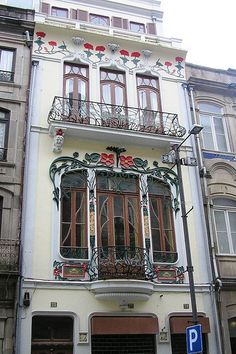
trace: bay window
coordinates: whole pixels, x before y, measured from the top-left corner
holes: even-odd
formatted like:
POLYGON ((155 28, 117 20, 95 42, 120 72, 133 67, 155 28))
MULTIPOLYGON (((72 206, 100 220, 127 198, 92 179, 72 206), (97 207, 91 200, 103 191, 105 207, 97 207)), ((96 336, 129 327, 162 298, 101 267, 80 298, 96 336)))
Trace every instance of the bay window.
POLYGON ((227 138, 225 123, 223 116, 222 108, 218 105, 211 103, 203 102, 199 104, 199 108, 200 122, 204 129, 202 130, 203 142, 203 148, 207 149, 219 151, 229 151, 228 139, 227 138))
POLYGON ((63 257, 68 258, 77 258, 84 259, 88 258, 87 239, 87 175, 85 171, 77 171, 79 172, 64 175, 62 176, 61 187, 61 239, 60 252, 63 257))

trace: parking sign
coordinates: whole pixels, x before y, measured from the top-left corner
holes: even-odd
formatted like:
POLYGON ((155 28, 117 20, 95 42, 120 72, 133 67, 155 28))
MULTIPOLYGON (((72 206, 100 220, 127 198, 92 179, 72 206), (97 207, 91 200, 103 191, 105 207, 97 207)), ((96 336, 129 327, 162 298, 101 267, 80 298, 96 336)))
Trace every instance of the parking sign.
POLYGON ((187 350, 187 354, 193 354, 202 353, 203 348, 202 347, 202 327, 199 323, 198 325, 191 326, 186 328, 186 332, 187 350))

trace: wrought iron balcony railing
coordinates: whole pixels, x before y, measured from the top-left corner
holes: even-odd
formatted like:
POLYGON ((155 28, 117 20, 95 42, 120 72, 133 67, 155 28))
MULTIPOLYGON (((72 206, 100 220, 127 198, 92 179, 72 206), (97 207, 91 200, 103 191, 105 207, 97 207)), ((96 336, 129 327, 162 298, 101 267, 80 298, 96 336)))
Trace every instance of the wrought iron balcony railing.
POLYGON ((185 134, 186 131, 184 127, 180 126, 177 114, 169 113, 138 108, 120 106, 90 101, 72 99, 70 98, 55 96, 48 118, 49 123, 52 122, 59 122, 79 124, 95 126, 99 126, 144 132, 165 135, 181 137, 185 134))
POLYGON ((62 257, 67 258, 84 259, 88 259, 88 248, 77 247, 73 247, 61 246, 60 248, 60 252, 62 256, 62 257))
POLYGON ((16 240, 0 239, 0 272, 17 272, 19 268, 18 262, 19 260, 19 241, 16 240))
POLYGON ((14 80, 14 72, 0 70, 0 81, 7 82, 13 82, 14 80))
POLYGON ((149 253, 147 249, 134 247, 117 246, 103 247, 94 248, 91 259, 87 270, 91 280, 120 279, 127 279, 146 280, 150 280, 156 277, 156 274, 150 261, 149 257, 149 253))
POLYGON ((153 254, 153 260, 154 262, 169 263, 174 263, 176 262, 178 258, 178 254, 177 252, 159 251, 154 251, 153 254))

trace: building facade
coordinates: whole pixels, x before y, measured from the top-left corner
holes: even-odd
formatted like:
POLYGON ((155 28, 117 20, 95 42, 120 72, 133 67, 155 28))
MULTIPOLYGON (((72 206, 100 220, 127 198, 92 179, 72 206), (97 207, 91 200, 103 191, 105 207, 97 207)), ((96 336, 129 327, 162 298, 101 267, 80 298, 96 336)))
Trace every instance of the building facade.
POLYGON ((26 122, 29 81, 31 62, 30 37, 33 33, 34 23, 34 12, 31 10, 25 10, 1 5, 0 8, 0 353, 8 354, 14 353, 16 318, 16 312, 19 281, 19 256, 21 208, 22 190, 24 139, 24 130, 26 122))
POLYGON ((224 353, 236 353, 236 336, 235 327, 236 323, 235 284, 236 265, 235 260, 236 247, 235 249, 236 192, 235 173, 236 173, 235 142, 236 126, 235 122, 236 114, 236 71, 231 69, 226 71, 193 65, 187 65, 187 73, 191 106, 193 114, 193 121, 203 124, 204 128, 198 143, 201 180, 205 209, 206 218, 208 225, 209 244, 211 252, 211 260, 218 305, 219 321, 221 325, 221 334, 224 353))
MULTIPOLYGON (((181 144, 190 128, 188 98, 183 86, 186 82, 184 66, 186 52, 180 48, 180 41, 164 37, 162 33, 162 13, 159 1, 120 1, 107 0, 99 1, 56 1, 39 3, 35 16, 36 26, 33 47, 33 64, 31 78, 31 95, 28 121, 23 226, 24 241, 23 246, 22 279, 18 340, 18 353, 125 353, 179 353, 186 350, 185 329, 192 323, 184 232, 179 194, 179 182, 171 146, 181 144), (162 156, 169 154, 171 165, 164 164, 162 156)), ((198 168, 187 164, 182 166, 185 197, 193 265, 198 316, 198 321, 202 324, 204 353, 218 353, 220 349, 210 266, 198 168)), ((191 161, 196 151, 194 139, 190 136, 180 148, 181 161, 191 161)))

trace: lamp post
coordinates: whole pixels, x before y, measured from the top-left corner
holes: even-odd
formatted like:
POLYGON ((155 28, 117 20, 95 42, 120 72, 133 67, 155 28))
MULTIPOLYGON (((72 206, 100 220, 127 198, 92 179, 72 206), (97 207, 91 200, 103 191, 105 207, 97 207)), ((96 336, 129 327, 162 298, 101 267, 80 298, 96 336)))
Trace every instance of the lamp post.
MULTIPOLYGON (((177 171, 179 182, 179 187, 181 207, 182 218, 184 234, 186 252, 187 262, 187 269, 189 280, 190 295, 191 299, 192 313, 192 320, 195 325, 198 321, 197 314, 197 310, 195 290, 193 274, 193 268, 191 254, 191 250, 190 245, 188 228, 187 217, 188 212, 186 212, 185 200, 183 184, 181 165, 182 163, 180 156, 179 149, 183 144, 191 135, 195 135, 199 134, 203 127, 195 124, 190 130, 188 136, 178 145, 173 145, 173 149, 175 152, 175 164, 177 167, 177 171)), ((189 165, 195 165, 190 163, 189 165)))

